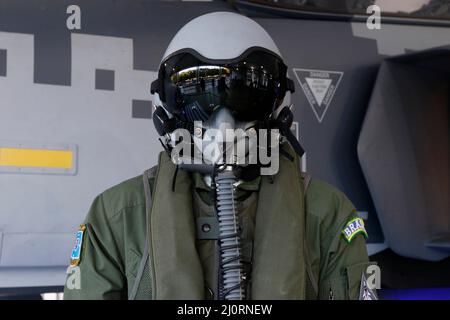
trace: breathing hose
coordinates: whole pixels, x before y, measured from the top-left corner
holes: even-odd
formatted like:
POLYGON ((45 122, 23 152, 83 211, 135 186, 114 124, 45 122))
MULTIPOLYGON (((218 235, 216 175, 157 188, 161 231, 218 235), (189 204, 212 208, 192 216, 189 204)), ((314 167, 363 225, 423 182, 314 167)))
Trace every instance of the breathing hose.
POLYGON ((238 179, 234 174, 231 166, 227 166, 216 172, 215 176, 216 196, 216 205, 218 218, 219 230, 220 264, 220 285, 219 290, 220 298, 226 300, 241 300, 245 299, 245 276, 243 270, 243 265, 241 255, 240 229, 236 206, 237 202, 235 189, 238 179))

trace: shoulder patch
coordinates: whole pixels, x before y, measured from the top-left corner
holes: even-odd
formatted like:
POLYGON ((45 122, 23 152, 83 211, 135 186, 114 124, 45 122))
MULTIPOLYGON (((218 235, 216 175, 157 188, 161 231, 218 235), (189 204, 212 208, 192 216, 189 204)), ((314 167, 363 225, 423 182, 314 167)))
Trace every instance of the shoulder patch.
POLYGON ((71 263, 70 261, 71 266, 76 266, 78 265, 80 261, 82 244, 85 230, 86 230, 86 225, 82 224, 76 234, 76 242, 71 254, 71 263))
POLYGON ((342 231, 342 234, 349 244, 357 234, 362 233, 367 239, 368 235, 365 229, 364 223, 362 219, 358 217, 359 218, 354 218, 347 222, 347 223, 342 231))

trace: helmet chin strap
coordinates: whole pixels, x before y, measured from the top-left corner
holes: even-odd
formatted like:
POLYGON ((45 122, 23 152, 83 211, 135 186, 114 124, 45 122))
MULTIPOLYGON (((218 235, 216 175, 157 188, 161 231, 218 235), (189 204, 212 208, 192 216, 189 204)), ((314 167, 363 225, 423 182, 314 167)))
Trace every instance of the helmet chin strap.
POLYGON ((273 122, 273 126, 279 129, 282 136, 286 137, 287 140, 293 148, 296 153, 301 157, 303 156, 304 152, 303 148, 297 139, 292 132, 291 128, 293 121, 293 114, 289 107, 285 106, 278 113, 276 118, 273 122))

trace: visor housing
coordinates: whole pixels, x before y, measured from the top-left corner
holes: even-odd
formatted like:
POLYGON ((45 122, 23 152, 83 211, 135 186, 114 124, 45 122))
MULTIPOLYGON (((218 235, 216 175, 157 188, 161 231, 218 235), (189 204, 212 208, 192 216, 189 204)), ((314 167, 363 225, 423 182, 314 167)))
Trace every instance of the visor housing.
POLYGON ((206 121, 214 110, 220 106, 228 107, 237 121, 267 120, 273 112, 282 102, 288 87, 287 68, 279 56, 263 48, 254 47, 249 49, 240 56, 231 60, 211 60, 203 57, 194 50, 186 49, 176 52, 163 61, 159 73, 157 91, 166 109, 184 121, 206 121))

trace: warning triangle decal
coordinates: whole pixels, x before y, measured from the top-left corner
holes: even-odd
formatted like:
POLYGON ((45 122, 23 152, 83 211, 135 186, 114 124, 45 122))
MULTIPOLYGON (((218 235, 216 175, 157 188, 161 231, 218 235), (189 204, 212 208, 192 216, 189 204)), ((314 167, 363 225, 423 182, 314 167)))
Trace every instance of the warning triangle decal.
POLYGON ((296 77, 316 117, 320 123, 323 119, 330 104, 337 89, 343 75, 343 72, 305 69, 294 68, 293 70, 296 77))

